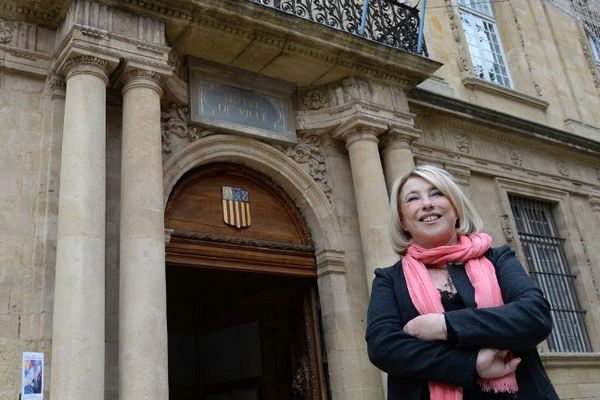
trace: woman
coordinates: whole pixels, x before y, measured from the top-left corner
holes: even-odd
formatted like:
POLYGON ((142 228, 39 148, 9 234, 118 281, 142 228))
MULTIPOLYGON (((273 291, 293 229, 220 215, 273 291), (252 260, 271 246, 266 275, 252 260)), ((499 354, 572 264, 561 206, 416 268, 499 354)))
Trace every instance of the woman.
POLYGON ((391 232, 394 249, 403 258, 396 265, 376 270, 368 313, 367 339, 369 356, 373 364, 388 374, 388 399, 393 400, 552 399, 558 399, 537 353, 536 346, 548 336, 551 330, 549 307, 541 292, 524 270, 509 247, 490 248, 491 236, 481 232, 482 222, 471 203, 446 171, 434 166, 419 166, 395 183, 391 195, 391 232))

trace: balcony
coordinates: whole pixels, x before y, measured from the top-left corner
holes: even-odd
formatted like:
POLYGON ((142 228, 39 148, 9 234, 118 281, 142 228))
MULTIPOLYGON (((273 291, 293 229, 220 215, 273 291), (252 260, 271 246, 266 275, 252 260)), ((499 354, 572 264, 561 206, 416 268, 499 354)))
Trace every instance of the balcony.
MULTIPOLYGON (((134 1, 92 0, 97 6, 114 8, 135 15, 140 15, 160 21, 164 24, 166 41, 173 50, 173 62, 194 58, 206 60, 223 66, 289 82, 301 87, 326 85, 350 77, 363 77, 393 84, 408 90, 431 76, 442 64, 416 52, 419 18, 419 11, 395 0, 370 0, 364 33, 359 33, 364 0, 154 0, 134 1)), ((0 17, 39 25, 54 30, 60 27, 73 0, 3 0, 7 7, 0 7, 0 17)), ((90 38, 105 46, 110 40, 110 35, 90 38)), ((145 34, 143 28, 137 32, 125 32, 134 36, 145 34)), ((182 85, 180 97, 186 93, 182 85)))
POLYGON ((363 10, 364 0, 249 0, 252 2, 301 18, 341 31, 401 50, 417 54, 418 27, 419 23, 419 14, 418 10, 396 0, 370 0, 367 15, 363 32, 360 28, 363 10))

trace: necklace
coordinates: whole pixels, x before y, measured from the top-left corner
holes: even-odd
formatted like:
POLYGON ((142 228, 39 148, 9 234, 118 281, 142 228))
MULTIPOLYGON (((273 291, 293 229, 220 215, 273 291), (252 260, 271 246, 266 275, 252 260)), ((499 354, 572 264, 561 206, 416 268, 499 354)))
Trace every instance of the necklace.
POLYGON ((457 292, 457 290, 453 283, 453 282, 449 273, 450 272, 447 272, 446 277, 446 281, 443 286, 441 290, 442 291, 447 292, 452 294, 456 294, 457 292))
POLYGON ((446 293, 453 296, 458 292, 453 282, 449 272, 447 268, 442 268, 440 269, 430 269, 430 274, 438 291, 446 293))

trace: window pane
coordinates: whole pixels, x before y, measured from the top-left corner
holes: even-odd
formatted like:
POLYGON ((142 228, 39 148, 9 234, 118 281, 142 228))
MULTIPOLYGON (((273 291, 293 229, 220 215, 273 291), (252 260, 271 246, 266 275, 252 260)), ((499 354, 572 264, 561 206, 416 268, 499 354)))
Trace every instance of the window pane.
POLYGON ((464 10, 461 10, 461 17, 474 69, 474 73, 478 78, 490 81, 505 86, 510 87, 510 79, 498 35, 495 23, 480 17, 464 10))
POLYGON ((591 349, 584 323, 585 312, 580 307, 577 301, 573 284, 575 276, 570 273, 562 249, 563 240, 558 235, 551 212, 552 204, 548 202, 540 201, 510 195, 510 202, 519 238, 531 275, 536 281, 550 303, 554 327, 548 342, 551 351, 560 352, 589 352, 591 349))
POLYGON ((489 2, 484 0, 460 0, 459 3, 460 5, 471 9, 479 12, 486 15, 493 17, 493 13, 489 2))

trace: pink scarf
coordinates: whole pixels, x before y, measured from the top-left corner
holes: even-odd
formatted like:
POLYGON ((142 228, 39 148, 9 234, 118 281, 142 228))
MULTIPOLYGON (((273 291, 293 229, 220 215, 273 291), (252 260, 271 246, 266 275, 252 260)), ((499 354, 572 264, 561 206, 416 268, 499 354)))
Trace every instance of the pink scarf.
MULTIPOLYGON (((504 304, 494 267, 488 259, 483 255, 490 247, 492 240, 490 236, 484 233, 477 233, 469 236, 459 235, 459 244, 428 249, 424 249, 413 244, 408 247, 407 253, 402 259, 402 267, 412 303, 420 314, 437 313, 444 313, 440 294, 436 288, 425 265, 436 266, 443 266, 450 262, 465 263, 466 274, 474 288, 475 300, 478 308, 494 307, 504 304)), ((511 373, 500 378, 492 379, 481 379, 479 383, 483 391, 506 392, 514 392, 518 390, 515 374, 511 373)), ((439 382, 429 381, 430 400, 462 400, 462 388, 439 382)))

